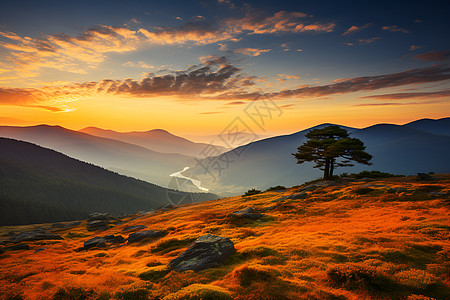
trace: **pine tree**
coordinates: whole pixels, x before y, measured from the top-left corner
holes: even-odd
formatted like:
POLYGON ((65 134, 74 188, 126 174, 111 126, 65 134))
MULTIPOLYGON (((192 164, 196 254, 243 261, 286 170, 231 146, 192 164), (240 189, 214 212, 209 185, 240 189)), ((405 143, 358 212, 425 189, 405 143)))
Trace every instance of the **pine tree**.
POLYGON ((324 171, 323 179, 328 180, 333 176, 333 172, 336 167, 353 166, 352 161, 363 164, 370 165, 370 161, 372 157, 369 153, 365 152, 365 147, 363 142, 355 138, 350 138, 347 131, 339 126, 332 125, 321 129, 313 129, 305 135, 307 139, 305 143, 298 147, 298 153, 291 153, 297 160, 298 164, 313 161, 317 164, 313 167, 324 171))

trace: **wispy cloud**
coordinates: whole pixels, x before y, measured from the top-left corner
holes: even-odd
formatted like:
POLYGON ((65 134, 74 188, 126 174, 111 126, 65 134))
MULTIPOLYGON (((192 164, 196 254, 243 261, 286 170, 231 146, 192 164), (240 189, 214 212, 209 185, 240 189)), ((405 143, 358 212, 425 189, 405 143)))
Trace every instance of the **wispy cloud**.
POLYGON ((345 31, 342 35, 342 36, 346 36, 363 30, 367 28, 373 24, 371 23, 367 23, 367 24, 360 26, 352 26, 345 31))
POLYGON ((382 38, 380 37, 371 37, 373 38, 358 39, 359 44, 362 45, 370 44, 382 38))
POLYGON ((262 54, 262 53, 266 53, 271 51, 271 49, 267 49, 249 48, 241 48, 233 50, 235 51, 233 52, 238 53, 250 56, 258 56, 262 54))
MULTIPOLYGON (((300 12, 290 12, 282 11, 272 14, 253 9, 248 9, 245 15, 239 18, 229 18, 211 23, 201 16, 197 16, 194 21, 186 23, 177 27, 152 28, 142 27, 132 30, 127 25, 123 27, 100 25, 88 29, 76 37, 62 33, 45 35, 38 37, 21 36, 9 31, 0 32, 0 35, 9 40, 0 43, 0 47, 3 48, 3 60, 7 68, 15 71, 23 77, 37 76, 41 68, 50 68, 73 73, 86 73, 99 65, 112 53, 124 53, 154 45, 182 45, 187 44, 204 45, 226 41, 239 41, 243 36, 257 34, 274 34, 312 32, 332 32, 336 24, 313 21, 310 16, 300 12)), ((250 47, 248 51, 241 50, 244 54, 256 56, 269 50, 253 51, 250 47)), ((140 26, 139 21, 131 19, 132 26, 140 26)))
POLYGON ((432 104, 442 102, 440 101, 425 101, 423 102, 412 102, 402 103, 394 102, 396 103, 391 102, 379 103, 366 103, 352 105, 355 107, 362 107, 381 106, 400 106, 417 105, 421 105, 432 104))
POLYGON ((409 99, 418 98, 425 99, 446 97, 450 97, 450 90, 441 90, 443 91, 423 92, 399 93, 395 93, 385 94, 375 95, 360 97, 360 99, 377 99, 390 100, 409 99))
POLYGON ((409 51, 414 51, 422 47, 422 45, 411 45, 409 51))
POLYGON ((382 29, 387 31, 396 32, 409 33, 410 33, 412 32, 408 30, 403 28, 399 28, 398 26, 394 25, 390 26, 383 26, 382 29))
POLYGON ((450 50, 445 50, 447 51, 430 51, 426 53, 415 55, 414 58, 423 61, 444 61, 450 59, 450 50))

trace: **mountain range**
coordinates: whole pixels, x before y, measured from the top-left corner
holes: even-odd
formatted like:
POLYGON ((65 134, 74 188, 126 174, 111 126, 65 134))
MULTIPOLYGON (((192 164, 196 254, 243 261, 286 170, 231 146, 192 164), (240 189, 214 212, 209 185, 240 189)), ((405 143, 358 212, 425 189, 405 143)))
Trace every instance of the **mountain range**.
MULTIPOLYGON (((204 150, 209 145, 205 143, 196 143, 184 138, 172 134, 167 131, 160 129, 156 129, 148 131, 142 132, 135 131, 131 132, 120 132, 93 127, 87 127, 79 131, 85 133, 92 135, 116 140, 137 145, 161 153, 176 153, 188 156, 197 157, 201 157, 204 150)), ((216 151, 225 152, 231 149, 219 146, 216 146, 216 151)))
MULTIPOLYGON (((271 186, 282 185, 291 186, 322 177, 322 172, 314 167, 313 163, 296 164, 296 159, 290 154, 297 152, 297 148, 305 141, 305 134, 312 129, 325 127, 333 124, 322 124, 317 126, 288 135, 274 137, 254 142, 234 149, 219 156, 214 159, 210 158, 188 170, 187 177, 194 177, 201 180, 204 186, 208 187, 213 191, 222 195, 234 195, 245 191, 251 188, 265 189, 271 186)), ((348 130, 350 136, 360 139, 367 146, 366 151, 373 156, 372 165, 368 166, 356 164, 352 167, 338 168, 335 173, 348 172, 358 172, 364 170, 376 170, 398 174, 414 174, 420 172, 450 172, 450 159, 448 153, 450 146, 450 117, 437 120, 424 119, 412 122, 404 125, 380 124, 361 129, 340 126, 348 130)))
MULTIPOLYGON (((198 163, 193 156, 183 155, 187 153, 193 154, 207 144, 192 142, 159 129, 142 132, 127 132, 123 133, 91 127, 83 129, 79 132, 66 129, 62 127, 43 125, 24 127, 0 126, 0 136, 31 142, 63 153, 71 157, 95 164, 110 170, 160 185, 175 187, 170 185, 174 178, 169 175, 187 169, 182 175, 194 179, 200 180, 202 186, 217 194, 224 195, 235 195, 252 188, 264 189, 276 185, 296 185, 321 177, 322 172, 314 168, 312 163, 297 164, 292 155, 305 140, 305 134, 312 129, 333 124, 322 124, 291 134, 272 137, 256 141, 225 152, 218 156, 205 159, 198 163)), ((371 166, 361 165, 337 169, 335 173, 348 172, 358 172, 364 170, 376 170, 398 174, 413 174, 419 172, 450 172, 450 161, 447 153, 450 148, 450 117, 436 120, 424 119, 402 125, 380 124, 361 129, 342 126, 354 137, 363 141, 373 158, 371 166)))
POLYGON ((167 189, 150 183, 121 175, 104 169, 69 157, 61 153, 26 142, 5 138, 0 138, 0 225, 23 224, 73 220, 87 217, 92 212, 107 212, 115 214, 133 213, 139 211, 148 211, 170 203, 190 202, 216 199, 218 196, 208 193, 190 194, 167 189))

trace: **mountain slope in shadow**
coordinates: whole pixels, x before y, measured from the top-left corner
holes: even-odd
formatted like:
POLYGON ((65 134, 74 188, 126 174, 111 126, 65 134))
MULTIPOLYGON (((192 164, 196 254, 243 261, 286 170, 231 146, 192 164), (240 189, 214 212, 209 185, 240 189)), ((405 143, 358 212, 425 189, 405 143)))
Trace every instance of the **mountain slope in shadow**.
MULTIPOLYGON (((81 130, 80 131, 91 135, 113 139, 133 144, 163 153, 178 153, 184 155, 196 157, 200 157, 208 144, 204 143, 196 143, 184 138, 172 134, 167 131, 160 129, 156 129, 143 132, 118 132, 111 130, 106 130, 94 127, 88 127, 81 130)), ((216 149, 221 151, 221 153, 230 149, 216 145, 216 149)))
POLYGON ((157 152, 135 145, 110 139, 95 136, 80 132, 74 131, 59 126, 39 125, 26 127, 0 126, 0 136, 34 143, 43 147, 50 148, 63 153, 74 158, 101 166, 110 170, 151 182, 163 186, 167 185, 170 179, 169 174, 180 170, 189 165, 192 157, 177 154, 161 153, 157 152))
POLYGON ((187 196, 198 201, 208 200, 218 198, 214 195, 206 193, 190 194, 172 191, 159 186, 109 171, 94 165, 85 163, 67 156, 61 153, 26 142, 4 138, 0 138, 0 225, 23 224, 73 220, 87 217, 90 212, 109 212, 115 214, 131 213, 139 211, 155 209, 172 201, 176 202, 187 196))

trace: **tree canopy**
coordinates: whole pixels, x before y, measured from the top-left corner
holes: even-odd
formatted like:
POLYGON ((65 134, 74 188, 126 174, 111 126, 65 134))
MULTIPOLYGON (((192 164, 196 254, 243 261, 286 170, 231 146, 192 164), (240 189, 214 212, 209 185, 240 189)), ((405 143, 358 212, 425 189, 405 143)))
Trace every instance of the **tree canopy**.
POLYGON ((314 167, 324 171, 323 179, 329 179, 333 176, 333 172, 336 167, 353 166, 352 161, 363 164, 370 165, 371 155, 364 151, 366 147, 362 141, 356 138, 350 138, 347 130, 335 125, 331 125, 320 129, 313 129, 306 134, 307 141, 298 147, 298 153, 291 153, 297 160, 297 164, 314 161, 316 165, 314 167))

